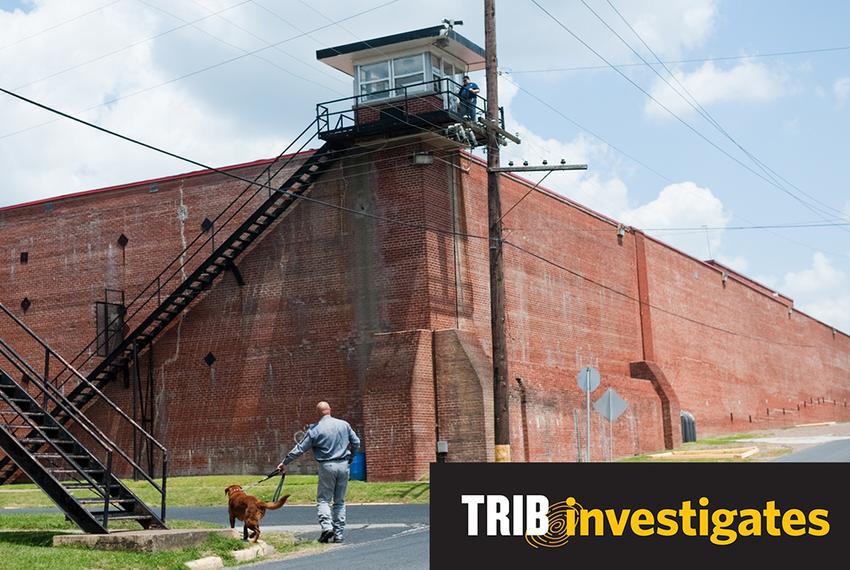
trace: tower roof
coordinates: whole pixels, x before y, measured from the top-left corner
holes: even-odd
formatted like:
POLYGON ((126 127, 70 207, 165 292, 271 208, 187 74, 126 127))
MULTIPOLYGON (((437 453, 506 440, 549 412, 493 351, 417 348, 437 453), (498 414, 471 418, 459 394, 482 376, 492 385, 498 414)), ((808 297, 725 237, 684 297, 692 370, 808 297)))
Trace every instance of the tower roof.
POLYGON ((354 75, 354 61, 368 58, 373 55, 380 56, 392 51, 405 51, 411 48, 435 45, 466 63, 469 71, 484 69, 484 49, 451 29, 441 25, 431 27, 318 50, 316 53, 317 59, 349 75, 354 75))

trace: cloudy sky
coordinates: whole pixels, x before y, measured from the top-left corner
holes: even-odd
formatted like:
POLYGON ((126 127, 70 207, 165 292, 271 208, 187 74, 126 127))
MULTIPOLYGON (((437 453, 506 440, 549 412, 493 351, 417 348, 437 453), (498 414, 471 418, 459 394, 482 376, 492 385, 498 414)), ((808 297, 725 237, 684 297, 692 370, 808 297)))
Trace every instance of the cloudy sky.
MULTIPOLYGON (((850 332, 850 224, 850 163, 850 40, 847 35, 850 5, 844 1, 688 0, 536 0, 551 16, 529 0, 498 2, 500 92, 510 130, 520 132, 523 143, 504 150, 503 160, 589 162, 587 173, 555 173, 544 185, 627 223, 644 229, 697 257, 717 259, 794 298, 798 308, 850 332), (740 227, 813 223, 823 227, 744 229, 740 227), (646 66, 635 52, 653 64, 658 56, 667 65, 646 66)), ((344 2, 325 0, 0 0, 0 86, 83 118, 209 164, 226 165, 275 155, 314 117, 314 103, 351 94, 350 78, 315 61, 315 49, 438 24, 445 17, 465 20, 461 33, 483 45, 482 0, 362 0, 344 2)), ((195 169, 64 120, 0 94, 0 206, 195 169)))

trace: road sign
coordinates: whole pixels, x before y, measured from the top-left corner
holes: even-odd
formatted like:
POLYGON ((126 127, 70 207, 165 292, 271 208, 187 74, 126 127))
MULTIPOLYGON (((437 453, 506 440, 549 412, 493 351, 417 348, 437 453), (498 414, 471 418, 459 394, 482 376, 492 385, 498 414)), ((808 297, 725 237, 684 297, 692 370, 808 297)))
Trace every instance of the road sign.
POLYGON ((584 366, 578 373, 576 378, 578 386, 581 390, 585 392, 586 420, 586 448, 587 450, 586 461, 590 463, 591 444, 590 437, 591 429, 590 410, 591 406, 590 401, 590 393, 596 389, 600 385, 601 377, 599 372, 596 368, 589 366, 584 366))
POLYGON ((579 371, 576 378, 578 386, 580 389, 586 392, 592 392, 599 386, 601 378, 599 371, 595 367, 586 366, 579 371))
POLYGON ((610 422, 614 421, 627 409, 628 405, 613 388, 609 388, 594 404, 594 409, 610 422))
POLYGON ((599 414, 606 418, 609 422, 609 461, 613 459, 613 447, 614 443, 613 430, 613 422, 627 409, 628 405, 619 395, 614 389, 609 387, 602 396, 595 402, 594 407, 599 414))

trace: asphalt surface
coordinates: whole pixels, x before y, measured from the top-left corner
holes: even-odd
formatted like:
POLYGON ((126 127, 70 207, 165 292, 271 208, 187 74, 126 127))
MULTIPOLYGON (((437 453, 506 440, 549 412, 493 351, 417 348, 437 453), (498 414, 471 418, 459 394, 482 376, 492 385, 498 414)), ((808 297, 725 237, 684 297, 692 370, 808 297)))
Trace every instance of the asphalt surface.
MULTIPOLYGON (((335 568, 416 569, 429 567, 429 505, 347 505, 347 526, 345 542, 321 553, 311 555, 307 554, 290 559, 257 564, 252 566, 263 569, 316 568, 335 568)), ((267 512, 261 524, 262 531, 280 531, 291 532, 303 540, 315 540, 320 535, 315 505, 287 505, 280 509, 267 512)), ((229 525, 226 506, 219 507, 174 507, 169 509, 167 515, 168 519, 185 519, 206 521, 225 527, 229 525)), ((19 512, 59 512, 58 509, 20 509, 19 512)), ((1 512, 10 513, 16 511, 10 509, 1 512)), ((236 528, 241 528, 238 520, 236 528)))
POLYGON ((429 537, 428 526, 406 530, 386 537, 357 542, 347 542, 323 553, 297 557, 285 560, 259 563, 250 567, 265 570, 318 569, 370 569, 405 570, 424 569, 429 567, 429 537))
POLYGON ((850 462, 850 439, 843 439, 804 449, 800 451, 778 458, 776 462, 850 462))
MULTIPOLYGON (((347 510, 347 526, 345 542, 321 553, 304 555, 285 560, 262 563, 252 566, 266 570, 307 568, 311 569, 332 568, 413 569, 427 568, 429 563, 429 505, 348 505, 347 510)), ((267 512, 260 528, 265 531, 290 531, 303 540, 315 540, 320 535, 315 506, 311 505, 286 505, 282 509, 267 512)), ((228 526, 226 507, 176 507, 169 510, 168 518, 200 520, 228 526)))

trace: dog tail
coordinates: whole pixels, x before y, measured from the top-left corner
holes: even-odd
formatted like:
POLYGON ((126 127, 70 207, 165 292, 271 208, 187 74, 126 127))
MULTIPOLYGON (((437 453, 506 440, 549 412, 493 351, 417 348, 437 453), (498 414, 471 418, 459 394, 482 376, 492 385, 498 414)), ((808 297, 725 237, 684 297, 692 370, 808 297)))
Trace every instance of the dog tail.
POLYGON ((269 510, 273 510, 281 508, 286 502, 291 495, 288 494, 281 497, 278 501, 274 502, 263 502, 264 507, 269 510))

